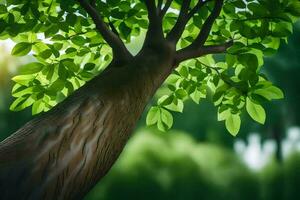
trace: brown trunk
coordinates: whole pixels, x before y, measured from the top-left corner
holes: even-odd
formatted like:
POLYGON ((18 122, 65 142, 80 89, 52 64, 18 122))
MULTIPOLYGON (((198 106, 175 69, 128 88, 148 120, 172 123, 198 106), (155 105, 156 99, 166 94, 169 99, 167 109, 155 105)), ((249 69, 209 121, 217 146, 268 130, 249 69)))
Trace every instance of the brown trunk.
POLYGON ((137 121, 141 115, 148 101, 172 70, 173 52, 168 48, 162 48, 158 51, 150 49, 145 49, 129 63, 120 67, 110 67, 104 72, 81 88, 49 112, 41 115, 27 124, 7 139, 0 143, 0 184, 1 198, 6 199, 80 199, 106 174, 118 157, 127 141, 137 121))

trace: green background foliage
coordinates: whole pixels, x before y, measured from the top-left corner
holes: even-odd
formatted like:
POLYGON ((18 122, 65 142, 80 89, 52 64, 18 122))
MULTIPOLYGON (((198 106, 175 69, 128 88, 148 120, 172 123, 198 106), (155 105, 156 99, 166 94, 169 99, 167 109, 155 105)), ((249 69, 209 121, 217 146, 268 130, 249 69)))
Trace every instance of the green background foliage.
POLYGON ((237 156, 227 149, 211 144, 197 142, 187 134, 182 132, 174 131, 169 134, 160 134, 152 130, 140 129, 129 143, 121 157, 111 171, 85 198, 85 200, 104 200, 138 199, 149 200, 156 199, 160 200, 167 199, 182 200, 186 199, 221 200, 254 200, 284 200, 297 199, 300 194, 298 190, 300 182, 299 175, 300 165, 299 154, 292 154, 282 164, 278 164, 275 160, 271 162, 259 172, 253 172, 246 167, 237 156))

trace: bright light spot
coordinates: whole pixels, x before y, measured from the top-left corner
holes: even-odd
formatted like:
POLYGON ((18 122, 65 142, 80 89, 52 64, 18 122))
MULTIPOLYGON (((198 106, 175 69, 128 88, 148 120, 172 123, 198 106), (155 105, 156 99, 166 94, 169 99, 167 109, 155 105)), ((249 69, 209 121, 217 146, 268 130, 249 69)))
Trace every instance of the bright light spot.
MULTIPOLYGON (((248 167, 254 170, 258 170, 262 168, 267 164, 268 164, 273 157, 276 151, 276 142, 272 139, 267 140, 261 143, 261 139, 258 133, 251 133, 248 138, 248 144, 241 140, 237 140, 234 144, 234 150, 241 158, 248 167)), ((282 152, 283 158, 287 158, 290 154, 296 152, 300 152, 300 127, 291 127, 287 132, 287 137, 282 140, 282 152)))

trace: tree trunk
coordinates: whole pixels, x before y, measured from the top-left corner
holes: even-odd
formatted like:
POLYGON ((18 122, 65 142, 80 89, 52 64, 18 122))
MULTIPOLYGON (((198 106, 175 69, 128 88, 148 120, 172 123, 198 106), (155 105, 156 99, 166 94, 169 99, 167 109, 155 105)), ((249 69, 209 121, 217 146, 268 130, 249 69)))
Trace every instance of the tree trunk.
POLYGON ((173 66, 173 53, 168 46, 162 46, 159 50, 145 49, 128 63, 123 66, 111 66, 50 111, 35 118, 0 144, 0 190, 2 199, 80 199, 106 174, 118 157, 122 150, 149 100, 165 79, 171 73, 173 66))

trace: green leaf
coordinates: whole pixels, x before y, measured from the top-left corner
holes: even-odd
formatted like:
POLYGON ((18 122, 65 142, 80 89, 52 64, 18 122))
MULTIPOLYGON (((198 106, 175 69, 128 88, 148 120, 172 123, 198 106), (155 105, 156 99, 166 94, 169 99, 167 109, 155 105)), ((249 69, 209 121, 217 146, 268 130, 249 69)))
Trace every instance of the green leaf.
POLYGON ((22 97, 18 98, 11 104, 10 109, 12 111, 17 111, 18 109, 16 108, 21 107, 19 106, 23 104, 22 103, 27 99, 25 97, 22 97))
POLYGON ((168 130, 168 129, 164 123, 160 120, 157 122, 157 127, 160 131, 165 132, 168 130))
POLYGON ((229 67, 231 67, 235 64, 236 60, 236 57, 235 56, 230 54, 226 54, 226 62, 229 67))
POLYGON ((54 81, 48 89, 51 93, 55 93, 60 91, 64 88, 65 84, 65 81, 60 79, 56 79, 58 80, 54 81))
POLYGON ((34 93, 33 92, 33 87, 27 87, 29 88, 25 87, 25 89, 21 90, 14 91, 12 94, 13 97, 21 97, 26 95, 34 93))
POLYGON ((32 106, 32 115, 35 115, 42 112, 44 109, 45 105, 42 100, 37 100, 39 101, 35 101, 32 106))
POLYGON ((34 80, 35 76, 33 75, 19 75, 12 78, 13 81, 22 85, 28 85, 29 82, 33 80, 34 80))
POLYGON ((183 66, 179 69, 179 73, 182 77, 187 78, 189 74, 189 71, 187 67, 186 66, 183 66))
POLYGON ((229 132, 231 135, 236 136, 238 133, 240 129, 241 124, 241 120, 239 115, 237 114, 229 114, 227 118, 226 119, 225 124, 226 128, 229 132))
POLYGON ((295 16, 300 17, 300 2, 298 1, 291 1, 293 2, 289 2, 287 6, 286 10, 291 13, 291 14, 295 16))
POLYGON ((227 119, 231 114, 230 109, 228 109, 221 111, 219 108, 218 113, 218 121, 223 121, 227 119))
POLYGON ((157 122, 159 118, 160 112, 159 114, 160 110, 159 112, 159 107, 152 107, 148 112, 146 119, 146 124, 149 126, 154 124, 157 123, 157 122))
POLYGON ((43 51, 39 54, 39 57, 44 58, 42 59, 46 59, 49 58, 52 54, 52 50, 51 49, 47 49, 43 51))
POLYGON ((66 60, 62 60, 61 62, 65 67, 74 72, 78 72, 79 68, 79 66, 75 64, 73 60, 69 59, 64 59, 66 60))
POLYGON ((21 42, 21 43, 16 44, 12 50, 12 53, 11 54, 15 56, 24 56, 28 54, 31 50, 32 48, 32 44, 30 43, 25 42, 21 42))
POLYGON ((252 119, 262 124, 264 124, 265 123, 266 115, 264 108, 260 105, 256 103, 255 103, 248 97, 247 96, 246 103, 246 109, 249 115, 250 115, 252 119))
POLYGON ((173 123, 173 117, 171 113, 165 109, 162 108, 160 109, 161 113, 161 120, 167 127, 169 129, 172 127, 173 123))
POLYGON ((177 89, 175 92, 175 94, 177 98, 181 99, 185 98, 188 94, 187 93, 184 89, 180 88, 181 89, 177 89))
POLYGON ((161 106, 165 106, 169 105, 173 102, 174 96, 173 95, 167 96, 169 95, 166 95, 162 96, 160 99, 159 97, 158 104, 161 106))
POLYGON ((172 111, 178 112, 182 112, 181 113, 183 112, 184 104, 182 100, 180 99, 178 99, 174 98, 173 101, 174 102, 166 106, 163 106, 172 111))
POLYGON ((0 14, 4 14, 7 13, 7 9, 5 5, 1 4, 0 5, 0 14))
POLYGON ((122 22, 121 24, 120 22, 119 28, 120 32, 125 39, 128 39, 130 35, 131 31, 131 27, 130 29, 126 24, 127 23, 122 22))
POLYGON ((257 71, 256 70, 258 66, 258 59, 256 55, 247 53, 248 54, 242 54, 238 56, 238 58, 239 62, 245 66, 246 66, 253 71, 257 71))
POLYGON ((90 71, 94 69, 95 68, 95 64, 93 63, 87 63, 84 65, 84 69, 88 71, 90 71))
POLYGON ((293 29, 293 27, 291 23, 285 22, 280 22, 276 23, 275 29, 272 32, 274 36, 279 37, 284 37, 288 36, 292 33, 293 29))
POLYGON ((81 36, 76 36, 72 37, 71 41, 75 44, 79 46, 83 46, 86 42, 85 38, 84 38, 81 36))
POLYGON ((199 104, 201 98, 205 98, 205 95, 200 91, 196 89, 193 93, 190 94, 191 99, 197 104, 199 104))
POLYGON ((33 98, 30 96, 28 97, 21 97, 17 98, 12 104, 11 103, 10 110, 15 111, 19 111, 24 109, 30 106, 35 102, 33 98))
POLYGON ((42 63, 36 62, 32 62, 34 63, 30 63, 21 67, 20 70, 20 74, 24 75, 27 74, 34 74, 39 72, 43 69, 44 65, 42 63))
POLYGON ((282 90, 274 86, 268 86, 270 87, 255 90, 254 93, 264 97, 269 100, 276 99, 280 99, 284 98, 284 94, 283 94, 282 90))

